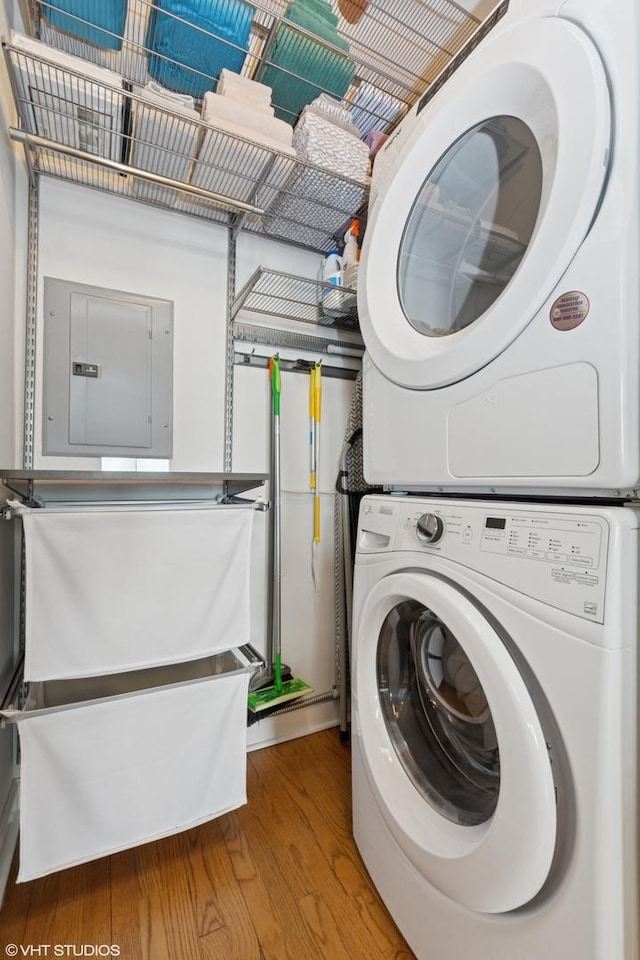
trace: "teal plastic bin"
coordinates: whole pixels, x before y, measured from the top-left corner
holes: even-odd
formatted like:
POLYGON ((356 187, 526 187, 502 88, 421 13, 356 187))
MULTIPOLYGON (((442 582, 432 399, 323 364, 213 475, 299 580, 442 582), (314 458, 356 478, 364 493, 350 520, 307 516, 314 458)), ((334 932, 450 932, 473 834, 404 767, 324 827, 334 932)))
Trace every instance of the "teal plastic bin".
POLYGON ((158 82, 170 90, 200 98, 215 86, 223 67, 238 73, 242 68, 248 47, 255 8, 244 0, 155 0, 149 19, 146 41, 149 74, 158 82))
POLYGON ((51 26, 100 47, 112 50, 121 50, 127 14, 127 0, 47 0, 42 6, 42 11, 51 26))
POLYGON ((276 116, 294 125, 302 109, 325 91, 340 99, 345 95, 355 75, 355 65, 348 59, 349 43, 337 33, 337 19, 326 0, 294 0, 287 10, 285 17, 292 24, 296 24, 318 37, 345 51, 345 55, 328 49, 316 40, 306 36, 286 23, 280 23, 267 62, 258 79, 273 88, 273 100, 276 116))

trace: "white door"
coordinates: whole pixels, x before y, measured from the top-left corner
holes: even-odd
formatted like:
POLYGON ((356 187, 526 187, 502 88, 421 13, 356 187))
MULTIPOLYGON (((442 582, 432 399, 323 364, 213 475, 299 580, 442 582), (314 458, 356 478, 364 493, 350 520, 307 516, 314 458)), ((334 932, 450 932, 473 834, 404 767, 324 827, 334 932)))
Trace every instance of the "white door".
POLYGON ((357 723, 367 775, 383 816, 400 847, 426 880, 457 902, 478 912, 497 913, 513 910, 529 902, 538 893, 548 876, 556 843, 556 803, 548 747, 530 694, 500 635, 480 609, 451 582, 431 573, 407 571, 385 577, 372 588, 364 605, 356 639, 354 694, 357 723))
POLYGON ((400 152, 385 193, 373 215, 366 234, 359 282, 359 314, 365 343, 375 365, 389 379, 408 388, 432 389, 463 380, 498 356, 528 324, 555 287, 588 232, 601 196, 608 166, 610 138, 610 106, 607 80, 598 52, 587 35, 568 21, 547 17, 517 26, 486 42, 453 76, 419 114, 406 121, 415 124, 400 152))

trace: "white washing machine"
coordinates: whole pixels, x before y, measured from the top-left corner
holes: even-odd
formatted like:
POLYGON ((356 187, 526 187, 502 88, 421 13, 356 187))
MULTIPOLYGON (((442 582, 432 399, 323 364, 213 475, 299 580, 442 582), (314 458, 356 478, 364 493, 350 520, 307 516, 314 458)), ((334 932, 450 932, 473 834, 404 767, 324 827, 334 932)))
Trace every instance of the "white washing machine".
POLYGON ((354 592, 353 695, 353 827, 356 841, 371 877, 418 960, 638 960, 636 643, 637 639, 639 510, 625 506, 596 508, 501 502, 374 496, 363 499, 359 520, 354 592))
POLYGON ((625 497, 640 487, 639 312, 640 8, 636 0, 511 0, 500 7, 504 16, 443 85, 434 84, 374 161, 373 199, 360 268, 359 313, 367 350, 364 369, 364 472, 370 483, 425 490, 557 491, 625 497))

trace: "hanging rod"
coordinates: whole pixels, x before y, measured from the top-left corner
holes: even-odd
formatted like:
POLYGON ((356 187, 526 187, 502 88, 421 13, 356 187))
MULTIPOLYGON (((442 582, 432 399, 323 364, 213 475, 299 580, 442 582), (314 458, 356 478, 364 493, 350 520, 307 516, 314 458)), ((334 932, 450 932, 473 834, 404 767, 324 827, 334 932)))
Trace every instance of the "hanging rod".
POLYGON ((32 149, 38 148, 65 155, 86 163, 94 164, 123 175, 131 176, 201 198, 217 204, 231 207, 260 217, 265 213, 263 209, 236 199, 212 192, 202 188, 158 174, 78 149, 10 126, 9 132, 11 139, 32 149))
MULTIPOLYGON (((358 370, 346 367, 337 367, 329 366, 323 360, 323 377, 330 379, 341 379, 355 381, 358 370)), ((235 353, 234 366, 267 368, 269 364, 269 358, 253 354, 235 353)), ((281 357, 280 362, 281 372, 287 372, 305 374, 309 374, 309 368, 305 365, 305 361, 285 359, 281 357)))
POLYGON ((264 513, 270 509, 270 503, 261 498, 254 500, 236 497, 205 500, 70 500, 49 505, 39 504, 30 507, 18 503, 8 505, 11 512, 11 518, 18 517, 30 512, 40 513, 44 510, 47 514, 81 512, 131 513, 176 511, 209 510, 245 510, 249 509, 264 513))

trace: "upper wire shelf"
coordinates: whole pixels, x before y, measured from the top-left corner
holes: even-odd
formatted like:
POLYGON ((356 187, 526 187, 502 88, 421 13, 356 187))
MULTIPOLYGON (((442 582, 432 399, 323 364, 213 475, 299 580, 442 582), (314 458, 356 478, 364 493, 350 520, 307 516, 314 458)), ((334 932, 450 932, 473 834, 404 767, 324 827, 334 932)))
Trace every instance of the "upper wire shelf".
POLYGON ((252 0, 109 0, 25 0, 30 32, 45 45, 12 41, 4 45, 22 128, 11 135, 25 144, 30 170, 175 211, 286 241, 327 253, 368 201, 368 178, 363 168, 352 180, 352 159, 341 154, 334 164, 323 152, 301 156, 294 148, 201 119, 201 103, 206 91, 215 90, 221 66, 271 87, 275 119, 294 124, 303 104, 326 92, 350 109, 350 120, 361 136, 393 127, 436 77, 441 77, 475 43, 485 27, 454 0, 252 0), (191 108, 151 99, 145 87, 151 81, 191 101, 191 108))
POLYGON ((454 0, 330 0, 294 0, 195 0, 188 4, 165 0, 120 0, 98 3, 93 0, 31 0, 31 18, 35 35, 48 44, 119 73, 128 82, 144 85, 152 78, 200 98, 205 91, 215 89, 221 64, 273 86, 276 115, 293 124, 299 112, 296 96, 311 84, 315 96, 325 91, 352 105, 353 121, 363 135, 374 129, 384 130, 400 118, 475 32, 481 22, 454 0), (310 55, 314 62, 311 76, 308 72, 310 55))
POLYGON ((26 145, 32 166, 38 172, 115 194, 323 251, 330 250, 367 197, 367 184, 337 175, 295 157, 223 131, 202 121, 198 115, 184 115, 148 101, 142 92, 135 92, 94 79, 6 42, 4 46, 22 130, 11 134, 26 145))

